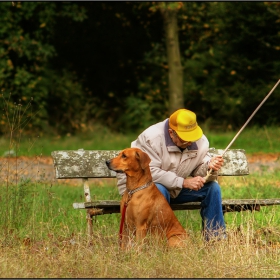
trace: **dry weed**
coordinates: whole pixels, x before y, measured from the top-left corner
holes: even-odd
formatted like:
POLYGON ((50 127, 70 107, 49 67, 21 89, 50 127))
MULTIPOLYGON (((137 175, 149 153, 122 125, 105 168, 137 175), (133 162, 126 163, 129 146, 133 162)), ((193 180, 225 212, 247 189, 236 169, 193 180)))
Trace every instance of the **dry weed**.
MULTIPOLYGON (((169 249, 162 243, 153 241, 152 237, 148 237, 147 242, 140 248, 136 246, 128 251, 120 250, 116 235, 106 236, 96 233, 94 237, 92 246, 88 247, 86 238, 80 235, 65 239, 60 239, 50 235, 48 240, 34 242, 25 239, 8 246, 2 246, 0 256, 0 266, 1 276, 5 278, 104 278, 221 278, 257 278, 278 277, 280 272, 279 262, 280 258, 280 244, 264 244, 255 237, 262 233, 246 229, 240 229, 236 231, 230 230, 228 234, 228 240, 206 244, 200 236, 192 236, 185 249, 169 249)), ((274 234, 280 234, 275 229, 274 234)))

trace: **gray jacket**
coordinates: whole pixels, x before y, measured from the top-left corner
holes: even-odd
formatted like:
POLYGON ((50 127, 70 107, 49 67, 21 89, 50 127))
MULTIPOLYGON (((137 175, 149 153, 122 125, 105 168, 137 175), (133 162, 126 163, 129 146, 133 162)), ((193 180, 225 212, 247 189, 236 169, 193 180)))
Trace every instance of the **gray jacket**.
MULTIPOLYGON (((170 193, 171 198, 177 197, 182 188, 184 178, 198 176, 205 177, 208 169, 208 163, 211 158, 210 154, 208 153, 209 145, 208 139, 204 135, 190 146, 182 152, 172 141, 168 132, 168 119, 151 126, 141 133, 136 140, 131 143, 131 147, 137 147, 147 153, 151 159, 150 168, 153 180, 155 183, 159 183, 165 186, 170 193)), ((117 176, 118 181, 117 184, 121 196, 124 192, 126 187, 126 175, 118 173, 117 176)), ((214 181, 217 177, 217 172, 207 180, 209 181, 214 181)))

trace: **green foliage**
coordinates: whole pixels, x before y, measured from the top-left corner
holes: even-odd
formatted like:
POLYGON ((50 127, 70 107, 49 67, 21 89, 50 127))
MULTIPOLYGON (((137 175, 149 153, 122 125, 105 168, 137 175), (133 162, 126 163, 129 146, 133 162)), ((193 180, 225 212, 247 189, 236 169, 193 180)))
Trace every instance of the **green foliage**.
MULTIPOLYGON (((238 3, 222 2, 187 4, 190 12, 194 15, 189 19, 189 15, 183 22, 184 32, 187 36, 186 40, 182 39, 182 51, 185 55, 183 62, 185 68, 186 78, 185 88, 190 100, 188 106, 197 111, 201 120, 207 120, 215 126, 227 127, 227 123, 236 128, 241 125, 262 100, 279 78, 278 74, 280 65, 278 60, 279 52, 278 46, 280 43, 277 26, 279 17, 269 12, 263 3, 255 3, 243 2, 238 3)), ((271 106, 279 106, 279 95, 276 90, 269 102, 263 107, 262 114, 258 114, 254 121, 259 124, 274 123, 276 119, 271 106)))
MULTIPOLYGON (((168 68, 163 25, 162 11, 177 11, 181 57, 184 73, 184 93, 185 107, 197 112, 199 122, 207 123, 211 128, 233 129, 240 127, 257 106, 279 78, 280 63, 278 58, 280 49, 279 31, 279 2, 273 2, 138 2, 103 3, 96 2, 3 2, 0 7, 0 88, 5 97, 11 93, 10 104, 32 103, 34 120, 26 128, 31 131, 36 129, 46 132, 52 129, 55 133, 64 134, 82 131, 93 122, 98 121, 114 130, 123 132, 141 130, 150 124, 168 117, 168 68)), ((280 101, 279 88, 274 93, 254 118, 254 123, 260 125, 279 124, 278 108, 280 101)), ((1 126, 0 134, 5 130, 1 126)))
POLYGON ((125 101, 125 113, 120 116, 119 119, 122 126, 122 131, 128 130, 132 131, 136 128, 143 129, 156 122, 163 120, 162 118, 168 117, 168 99, 166 67, 166 57, 164 51, 166 50, 159 44, 157 43, 152 45, 152 50, 144 55, 143 61, 139 68, 142 74, 148 72, 149 76, 142 75, 138 82, 138 90, 137 94, 127 97, 125 101))
MULTIPOLYGON (((33 108, 36 113, 36 117, 32 124, 36 128, 41 128, 47 125, 50 116, 47 112, 51 91, 56 91, 52 84, 51 73, 53 71, 49 64, 50 59, 54 57, 57 53, 51 39, 53 35, 57 17, 72 17, 73 20, 80 21, 85 18, 85 11, 77 6, 77 4, 47 2, 3 2, 0 6, 0 69, 0 85, 1 91, 5 94, 12 93, 10 101, 18 103, 21 100, 26 101, 33 100, 33 108)), ((56 73, 56 80, 60 80, 60 74, 56 73)), ((60 91, 56 93, 63 95, 66 92, 60 91)), ((4 131, 0 129, 0 134, 4 131)))
MULTIPOLYGON (((181 53, 185 76, 184 81, 185 107, 197 112, 199 122, 207 122, 213 128, 224 128, 231 129, 240 127, 263 99, 279 78, 278 75, 280 66, 278 58, 280 42, 278 32, 279 14, 272 12, 271 5, 262 2, 256 3, 243 2, 238 3, 222 2, 185 2, 178 14, 181 53)), ((163 66, 166 61, 164 41, 155 43, 157 47, 146 53, 146 67, 149 71, 146 87, 160 88, 163 100, 167 100, 166 90, 167 82, 167 70, 159 67, 155 69, 154 65, 163 66), (161 78, 156 77, 161 70, 161 78), (159 64, 158 56, 162 58, 159 64)), ((279 90, 278 88, 256 116, 253 121, 260 125, 278 123, 276 107, 279 106, 279 90)), ((161 113, 163 119, 169 103, 162 103, 161 113)), ((139 86, 139 91, 143 89, 139 86)))
POLYGON ((83 131, 89 118, 89 112, 95 104, 94 99, 90 100, 87 100, 82 86, 76 74, 66 69, 62 69, 60 73, 50 69, 45 72, 46 81, 44 87, 48 96, 48 103, 46 107, 48 116, 49 124, 59 134, 73 133, 73 131, 83 131))

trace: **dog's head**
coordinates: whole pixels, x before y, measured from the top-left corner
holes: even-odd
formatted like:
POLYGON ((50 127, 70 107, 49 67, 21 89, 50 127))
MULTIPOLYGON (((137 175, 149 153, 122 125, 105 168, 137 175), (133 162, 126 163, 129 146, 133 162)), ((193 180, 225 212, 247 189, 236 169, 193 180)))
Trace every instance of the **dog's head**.
POLYGON ((150 158, 147 154, 140 149, 138 148, 127 148, 120 152, 118 156, 112 159, 106 161, 106 166, 107 164, 108 168, 116 172, 121 173, 126 173, 127 175, 131 175, 136 173, 141 172, 147 168, 149 168, 150 158))

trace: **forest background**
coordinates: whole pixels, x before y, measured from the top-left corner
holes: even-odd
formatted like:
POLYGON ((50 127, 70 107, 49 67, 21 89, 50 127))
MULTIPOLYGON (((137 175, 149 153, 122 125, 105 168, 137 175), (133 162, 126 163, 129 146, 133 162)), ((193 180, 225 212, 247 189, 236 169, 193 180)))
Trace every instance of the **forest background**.
MULTIPOLYGON (((13 105, 31 108, 27 113, 31 121, 26 121, 25 130, 30 133, 69 135, 93 129, 99 124, 117 132, 139 131, 151 124, 166 118, 173 109, 184 107, 196 112, 199 122, 212 129, 228 131, 239 128, 250 115, 279 78, 280 68, 280 2, 101 2, 9 2, 0 2, 0 84, 3 100, 2 105, 4 112, 0 120, 0 133, 4 134, 14 111, 8 109, 13 105), (168 53, 167 26, 170 19, 175 19, 175 38, 178 42, 178 76, 181 80, 175 82, 181 89, 180 102, 174 105, 170 87, 174 79, 170 78, 170 57, 168 53)), ((254 118, 253 125, 280 125, 280 97, 278 88, 254 118)))

